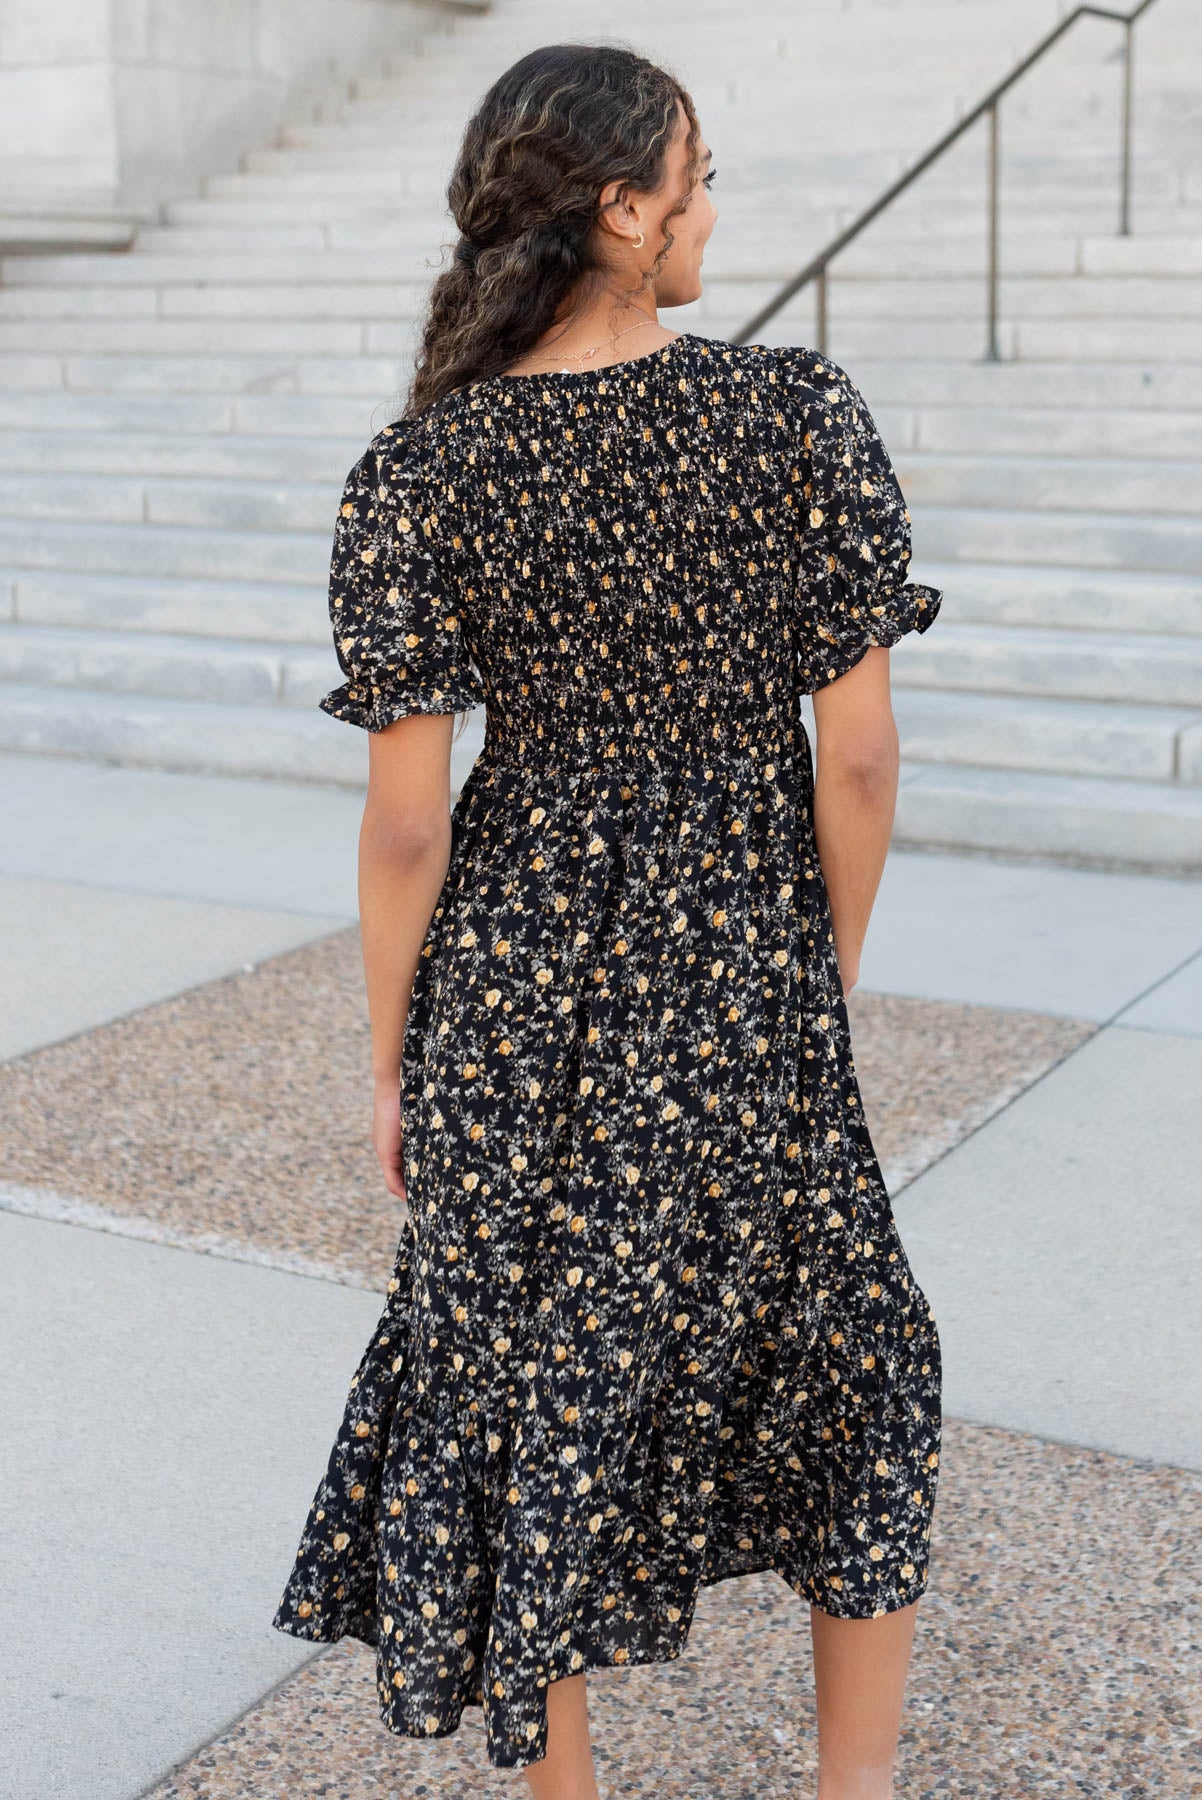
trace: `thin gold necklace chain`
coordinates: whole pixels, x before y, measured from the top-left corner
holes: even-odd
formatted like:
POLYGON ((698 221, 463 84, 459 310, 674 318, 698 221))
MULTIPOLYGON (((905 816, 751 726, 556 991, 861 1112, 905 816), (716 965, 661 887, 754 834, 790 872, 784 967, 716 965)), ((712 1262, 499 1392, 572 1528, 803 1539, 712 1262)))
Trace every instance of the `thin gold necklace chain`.
MULTIPOLYGON (((615 345, 619 338, 628 332, 647 324, 657 322, 644 318, 635 322, 618 333, 596 344, 584 352, 575 354, 573 359, 579 363, 582 362, 606 344, 615 345)), ((573 372, 565 365, 560 372, 569 373, 573 372)))

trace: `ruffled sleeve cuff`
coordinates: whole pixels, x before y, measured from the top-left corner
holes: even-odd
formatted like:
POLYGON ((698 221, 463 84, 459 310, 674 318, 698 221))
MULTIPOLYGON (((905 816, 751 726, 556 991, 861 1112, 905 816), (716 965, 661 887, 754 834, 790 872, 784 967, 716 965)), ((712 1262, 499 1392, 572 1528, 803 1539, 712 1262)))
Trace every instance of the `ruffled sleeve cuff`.
POLYGON ((935 620, 942 604, 943 590, 928 584, 907 581, 898 588, 870 600, 853 600, 815 624, 811 641, 803 645, 801 655, 802 686, 808 691, 830 683, 854 667, 872 646, 892 648, 911 632, 924 633, 935 620))
POLYGON ((435 685, 414 685, 404 691, 375 689, 351 682, 344 683, 323 696, 318 703, 320 709, 332 717, 370 731, 380 731, 397 719, 416 713, 439 714, 471 711, 486 701, 483 684, 473 671, 465 667, 444 683, 435 685))

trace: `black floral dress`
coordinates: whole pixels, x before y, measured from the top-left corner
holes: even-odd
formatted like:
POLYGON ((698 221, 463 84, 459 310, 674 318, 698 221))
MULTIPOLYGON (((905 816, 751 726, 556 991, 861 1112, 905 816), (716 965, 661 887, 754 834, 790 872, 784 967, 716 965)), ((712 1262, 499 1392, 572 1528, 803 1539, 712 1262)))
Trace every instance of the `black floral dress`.
POLYGON ((442 1736, 481 1704, 492 1765, 518 1768, 545 1755, 547 1683, 583 1670, 679 1657, 702 1584, 769 1568, 825 1613, 863 1619, 903 1607, 925 1591, 940 1442, 941 1355, 934 1317, 903 1250, 861 1105, 812 816, 812 759, 797 700, 937 616, 941 591, 907 580, 911 518, 871 414, 844 370, 808 348, 730 345, 684 332, 652 354, 588 372, 486 377, 380 432, 349 474, 336 528, 329 604, 344 683, 319 703, 333 717, 376 731, 405 714, 487 706, 484 747, 454 805, 450 864, 417 967, 405 1037, 400 1090, 408 1211, 381 1319, 363 1357, 273 1625, 304 1640, 354 1637, 377 1647, 380 1715, 397 1736, 442 1736))

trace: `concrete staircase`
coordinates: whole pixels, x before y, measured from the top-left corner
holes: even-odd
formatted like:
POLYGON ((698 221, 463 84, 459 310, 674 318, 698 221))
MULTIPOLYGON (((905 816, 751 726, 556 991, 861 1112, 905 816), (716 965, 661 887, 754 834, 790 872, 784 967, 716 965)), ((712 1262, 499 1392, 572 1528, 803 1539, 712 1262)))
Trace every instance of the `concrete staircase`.
MULTIPOLYGON (((1202 184, 1202 99, 1188 72, 1202 64, 1202 16, 1168 0, 1137 27, 1133 236, 1117 237, 1119 37, 1069 38, 1003 110, 1001 363, 985 361, 984 142, 975 133, 843 255, 831 283, 829 351, 861 384, 894 454, 915 522, 915 574, 946 589, 942 620, 926 638, 910 638, 894 655, 895 704, 905 759, 896 830, 897 841, 1197 872, 1202 866, 1202 184)), ((804 296, 773 324, 773 336, 794 339, 815 329, 811 298, 804 296)))
MULTIPOLYGON (((1119 29, 1082 23, 1003 109, 1003 362, 984 363, 983 141, 978 131, 840 259, 832 280, 830 353, 860 382, 893 452, 915 519, 915 574, 946 589, 940 625, 894 653, 895 701, 905 756, 897 839, 1188 870, 1202 869, 1202 525, 1197 508, 1202 400, 1202 107, 1190 87, 1202 30, 1186 0, 1160 0, 1137 29, 1134 236, 1115 237, 1119 29)), ((441 197, 462 120, 489 78, 527 46, 563 35, 563 12, 541 0, 510 0, 492 16, 429 16, 423 39, 192 197, 172 202, 126 255, 16 256, 0 263, 0 747, 105 757, 163 767, 355 783, 366 771, 365 739, 316 711, 316 698, 337 680, 325 610, 325 580, 337 487, 370 434, 395 414, 438 245, 452 238, 441 197)), ((962 0, 814 4, 801 31, 791 6, 765 16, 755 45, 740 43, 721 5, 661 4, 652 33, 634 2, 605 28, 683 69, 714 147, 721 223, 706 255, 707 293, 671 323, 729 337, 783 279, 945 129, 1064 10, 1048 0, 1014 0, 1003 22, 962 0)), ((803 294, 760 337, 813 343, 812 300, 803 294)), ((479 712, 455 747, 457 781, 466 773, 483 731, 479 712)))

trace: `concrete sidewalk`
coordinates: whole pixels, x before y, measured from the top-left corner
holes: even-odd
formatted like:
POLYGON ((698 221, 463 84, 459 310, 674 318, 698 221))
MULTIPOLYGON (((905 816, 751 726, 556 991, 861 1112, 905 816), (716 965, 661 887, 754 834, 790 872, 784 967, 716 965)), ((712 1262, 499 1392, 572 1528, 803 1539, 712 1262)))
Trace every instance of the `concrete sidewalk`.
MULTIPOLYGON (((388 1213, 363 1214, 376 1261, 301 1277, 271 1219, 304 1199, 304 1172, 273 1164, 246 1203, 258 1246, 221 1223, 202 1236, 203 1180, 167 1160, 153 1181, 176 1187, 168 1226, 147 1193, 125 1200, 101 1190, 112 1122, 100 1118, 84 1159, 32 1162, 38 1134, 87 1140, 93 1119, 73 1112, 81 1068, 148 1046, 141 1076, 152 1097, 180 1017, 200 1023, 179 1054, 188 1107, 205 1105, 204 1010, 246 995, 284 952, 313 958, 286 1005, 295 1007, 337 944, 348 1010, 354 1008, 344 930, 353 925, 358 795, 341 789, 175 775, 15 755, 0 757, 0 884, 8 1091, 40 1095, 35 1125, 25 1101, 0 1188, 6 1441, 16 1446, 3 1496, 10 1567, 1 1758, 14 1800, 131 1800, 276 1688, 312 1655, 269 1629, 269 1616, 357 1357, 380 1309, 375 1273, 388 1248, 388 1213)), ((940 1053, 940 1021, 955 1020, 987 1081, 983 1105, 892 1189, 905 1245, 941 1323, 948 1416, 989 1430, 957 1439, 966 1460, 1037 1437, 1089 1487, 1094 1452, 1179 1482, 1202 1468, 1202 1399, 1192 1373, 1202 1356, 1202 1322, 1187 1301, 1202 1239, 1202 884, 965 857, 894 853, 886 871, 856 994, 875 1055, 889 1056, 873 1022, 905 1007, 929 1032, 904 1040, 940 1053), (1014 1081, 999 1052, 1016 1020, 1032 1041, 1046 1021, 1051 1034, 1038 1076, 1014 1081)), ((482 1755, 470 1727, 459 1746, 386 1745, 397 1769, 413 1754, 482 1755)), ((900 1111, 925 1077, 921 1056, 892 1072, 900 1111)), ((715 1630, 739 1601, 731 1583, 705 1602, 715 1630)), ((337 1171, 321 1177, 333 1218, 340 1203, 337 1171)), ((932 1633, 951 1596, 931 1593, 932 1633)), ((296 1101, 321 1118, 322 1093, 296 1101)))

